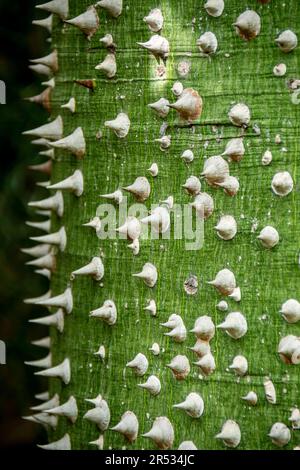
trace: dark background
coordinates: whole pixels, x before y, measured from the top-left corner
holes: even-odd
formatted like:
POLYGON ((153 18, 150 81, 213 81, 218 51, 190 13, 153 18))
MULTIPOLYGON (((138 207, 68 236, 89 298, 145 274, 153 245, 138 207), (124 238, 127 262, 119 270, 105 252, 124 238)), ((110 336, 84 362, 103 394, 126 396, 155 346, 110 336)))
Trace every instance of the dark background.
POLYGON ((36 442, 44 443, 45 435, 39 426, 23 420, 19 416, 31 414, 29 407, 38 403, 34 399, 34 394, 44 391, 46 384, 33 375, 33 368, 25 367, 23 361, 36 359, 45 356, 47 352, 31 345, 31 341, 47 335, 47 330, 38 327, 28 328, 28 320, 38 313, 33 307, 25 305, 21 299, 40 295, 48 290, 47 282, 40 276, 33 274, 31 269, 24 264, 30 258, 20 252, 20 247, 29 247, 30 230, 25 224, 26 220, 34 218, 27 207, 27 201, 47 197, 45 190, 36 188, 35 182, 45 179, 44 175, 27 170, 27 165, 39 163, 43 161, 38 155, 38 149, 31 145, 29 139, 22 136, 21 132, 38 126, 46 122, 48 117, 46 112, 34 104, 24 101, 23 98, 40 93, 44 88, 39 84, 48 78, 37 76, 28 69, 28 60, 48 54, 51 46, 46 42, 48 34, 43 28, 31 24, 32 19, 46 17, 47 13, 35 9, 36 0, 0 0, 0 79, 6 83, 7 95, 6 105, 0 105, 0 142, 1 148, 0 198, 0 339, 6 342, 7 350, 7 365, 0 365, 0 448, 34 447, 36 442))

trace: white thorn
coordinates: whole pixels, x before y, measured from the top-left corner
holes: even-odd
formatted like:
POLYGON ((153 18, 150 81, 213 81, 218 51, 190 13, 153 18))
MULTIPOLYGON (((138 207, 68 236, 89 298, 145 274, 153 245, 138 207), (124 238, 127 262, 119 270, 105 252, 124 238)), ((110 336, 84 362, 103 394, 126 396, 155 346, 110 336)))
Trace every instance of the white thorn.
POLYGON ((174 431, 173 427, 171 423, 167 417, 159 417, 155 419, 155 420, 149 432, 142 435, 143 437, 150 438, 156 444, 159 449, 166 450, 172 448, 174 440, 174 431))
POLYGON ((95 68, 95 69, 103 72, 107 77, 108 78, 112 78, 116 75, 117 71, 117 67, 116 58, 115 54, 111 53, 108 53, 103 62, 99 63, 95 68))
POLYGON ((36 399, 41 401, 45 401, 50 399, 50 396, 48 391, 44 392, 34 395, 36 399))
POLYGON ((168 100, 164 98, 160 98, 159 100, 153 103, 148 104, 148 108, 149 107, 155 111, 161 118, 164 118, 168 115, 170 110, 169 105, 170 104, 169 100, 168 100))
POLYGON ((36 165, 31 165, 27 168, 33 171, 38 171, 48 174, 46 175, 50 175, 52 172, 52 160, 49 160, 44 163, 36 165))
POLYGON ((180 343, 184 342, 186 340, 187 332, 185 325, 182 323, 170 331, 166 333, 163 334, 173 339, 174 339, 175 342, 180 343))
POLYGON ((40 150, 39 155, 44 156, 53 160, 55 159, 55 150, 53 149, 48 149, 50 150, 41 151, 40 150))
POLYGON ((151 175, 151 176, 155 177, 157 176, 159 171, 157 163, 153 163, 148 169, 148 170, 151 175))
POLYGON ((182 319, 180 315, 175 314, 171 314, 169 317, 167 322, 161 323, 160 324, 160 325, 170 329, 172 329, 178 326, 182 326, 184 324, 182 319))
POLYGON ((57 417, 47 415, 49 414, 42 412, 31 416, 28 416, 22 417, 23 419, 39 424, 43 425, 47 430, 49 426, 51 429, 56 429, 58 422, 58 421, 57 417))
POLYGON ((98 448, 98 450, 103 450, 104 446, 104 436, 101 434, 100 434, 98 439, 94 441, 90 441, 89 444, 94 445, 96 445, 98 448))
POLYGON ((254 406, 256 405, 258 401, 258 397, 256 393, 254 391, 250 391, 246 396, 241 397, 242 399, 252 406, 254 406))
POLYGON ((119 113, 115 119, 110 121, 106 121, 104 124, 105 126, 114 131, 115 134, 120 138, 125 138, 127 135, 130 129, 130 124, 131 126, 130 120, 127 114, 123 113, 119 113))
POLYGON ((228 308, 228 303, 225 301, 221 301, 217 304, 216 308, 217 306, 218 310, 223 311, 224 311, 224 312, 228 310, 229 306, 228 308))
POLYGON ((107 10, 110 15, 115 18, 116 18, 122 13, 123 5, 123 0, 102 0, 97 2, 95 6, 98 6, 107 10))
POLYGON ((188 395, 184 401, 178 404, 173 405, 173 408, 175 408, 183 410, 190 416, 194 418, 198 418, 201 417, 204 411, 204 402, 202 398, 199 394, 193 392, 188 395))
POLYGON ((136 416, 133 412, 129 411, 127 411, 122 415, 121 420, 118 424, 111 428, 110 429, 114 431, 118 432, 126 437, 128 441, 132 443, 133 442, 135 441, 138 435, 139 425, 138 420, 136 416))
POLYGON ((26 263, 26 265, 49 270, 52 272, 55 271, 56 267, 56 258, 54 254, 50 253, 40 258, 37 258, 33 260, 26 263))
POLYGON ((147 23, 150 30, 151 31, 156 33, 160 31, 163 27, 164 19, 161 10, 157 8, 151 10, 149 14, 143 18, 143 21, 147 23))
POLYGON ((24 364, 30 366, 36 367, 44 369, 51 368, 52 366, 52 356, 50 352, 47 356, 39 360, 31 361, 25 361, 24 364))
POLYGON ((97 352, 94 353, 94 355, 99 356, 99 358, 103 360, 103 362, 106 356, 106 352, 105 347, 104 345, 100 345, 100 346, 97 352))
POLYGON ((156 316, 157 312, 157 309, 155 300, 151 299, 146 307, 144 307, 144 310, 146 310, 150 312, 151 316, 156 316))
POLYGON ((199 179, 195 176, 189 176, 186 181, 182 186, 189 194, 195 196, 200 193, 201 189, 201 183, 199 179))
POLYGON ((143 376, 147 371, 149 363, 145 355, 140 353, 138 353, 133 360, 127 363, 126 367, 132 368, 137 376, 143 376))
POLYGON ((63 122, 61 116, 58 116, 55 120, 48 124, 42 126, 35 129, 23 132, 23 135, 27 135, 36 137, 40 137, 46 139, 54 140, 61 139, 63 135, 63 122))
POLYGON ((239 356, 235 356, 232 363, 229 367, 229 369, 233 369, 238 376, 243 376, 247 373, 248 369, 248 363, 247 359, 243 356, 241 355, 237 355, 239 356))
POLYGON ((199 367, 203 373, 203 374, 207 376, 212 374, 215 371, 216 367, 215 361, 213 355, 209 352, 206 354, 196 362, 194 364, 199 367))
POLYGON ((160 138, 154 139, 154 141, 160 143, 160 148, 163 152, 171 146, 171 139, 172 139, 171 135, 166 135, 160 138))
POLYGON ((55 184, 48 186, 48 189, 57 189, 68 190, 72 192, 78 197, 82 196, 84 185, 82 172, 79 170, 75 170, 73 174, 67 178, 55 184))
POLYGON ((225 150, 222 155, 228 157, 232 160, 236 162, 240 162, 243 157, 245 153, 245 149, 243 141, 243 138, 234 138, 227 142, 227 144, 225 150))
POLYGON ((51 289, 41 296, 34 298, 25 299, 24 302, 25 304, 34 305, 38 303, 40 301, 46 300, 50 298, 51 296, 51 289))
POLYGON ((52 245, 55 245, 59 247, 60 251, 64 251, 66 247, 67 242, 67 238, 65 228, 61 226, 61 229, 57 232, 50 234, 42 236, 36 237, 31 237, 30 239, 37 242, 44 243, 52 245))
POLYGON ((159 394, 161 389, 161 384, 159 378, 154 375, 151 375, 144 384, 136 384, 140 387, 143 388, 148 391, 151 395, 155 396, 159 394))
POLYGON ((156 267, 152 264, 151 263, 147 263, 143 266, 143 270, 141 272, 134 274, 131 276, 136 277, 142 279, 147 286, 152 288, 156 285, 158 275, 156 267))
POLYGON ((174 200, 173 196, 169 196, 166 200, 161 201, 161 204, 165 204, 170 211, 173 208, 174 204, 174 200))
POLYGON ((225 215, 220 218, 220 219, 217 225, 214 227, 217 232, 218 236, 223 240, 232 240, 235 236, 237 232, 237 225, 236 221, 234 217, 230 215, 225 215))
POLYGON ((203 103, 202 99, 198 92, 191 88, 186 88, 183 92, 179 98, 176 102, 169 105, 169 106, 177 111, 182 119, 189 122, 195 121, 197 119, 201 116, 202 109, 203 103))
POLYGON ((42 81, 42 85, 43 85, 47 87, 51 87, 53 90, 55 87, 55 78, 51 78, 49 81, 43 82, 42 81))
POLYGON ((225 179, 229 177, 229 166, 227 162, 223 157, 219 156, 213 156, 205 160, 204 166, 202 171, 201 176, 204 176, 208 184, 212 186, 216 185, 218 183, 222 183, 225 179))
POLYGON ((118 189, 112 193, 104 194, 103 194, 99 196, 107 199, 112 200, 118 204, 118 205, 122 203, 123 199, 123 195, 121 190, 118 189))
POLYGON ((106 430, 108 428, 110 421, 110 411, 107 402, 99 395, 96 400, 97 400, 97 403, 93 403, 95 404, 95 408, 88 411, 83 417, 83 418, 88 420, 96 424, 102 432, 106 430))
POLYGON ((92 399, 85 399, 85 401, 92 404, 96 407, 101 407, 102 405, 105 406, 105 400, 103 400, 102 396, 99 394, 96 398, 92 399))
POLYGON ((208 340, 207 340, 200 339, 198 338, 194 346, 188 348, 192 351, 200 358, 204 357, 206 354, 211 353, 210 345, 208 340))
POLYGON ((293 31, 289 30, 286 30, 280 33, 280 34, 275 40, 276 43, 283 52, 288 53, 290 52, 297 47, 298 43, 298 39, 297 36, 293 31))
POLYGON ((238 16, 237 21, 232 25, 236 28, 236 33, 243 39, 250 40, 256 37, 260 32, 261 26, 261 22, 260 17, 255 11, 251 10, 246 10, 238 16))
POLYGON ((234 273, 227 269, 222 269, 222 270, 218 272, 214 280, 207 283, 215 287, 221 294, 226 295, 232 294, 232 293, 236 287, 236 280, 234 274, 234 273))
POLYGON ((190 365, 189 361, 187 357, 183 355, 177 355, 172 359, 170 363, 165 366, 172 370, 172 372, 175 379, 178 380, 183 380, 189 375, 190 371, 190 365))
POLYGON ((45 299, 37 302, 37 305, 41 305, 49 307, 56 307, 64 309, 68 314, 72 312, 73 306, 73 299, 72 292, 71 288, 68 287, 63 293, 57 296, 50 298, 45 299))
POLYGON ((160 347, 158 343, 153 343, 151 347, 150 349, 149 347, 149 351, 151 351, 154 356, 158 356, 160 353, 160 347))
POLYGON ((287 445, 290 442, 291 438, 291 433, 289 429, 285 424, 278 422, 272 426, 272 427, 269 434, 268 435, 271 439, 273 444, 274 444, 279 447, 283 447, 287 445))
POLYGON ((52 75, 52 71, 49 67, 42 64, 37 64, 33 65, 29 65, 29 69, 36 73, 42 75, 46 75, 44 76, 49 77, 52 75))
POLYGON ((99 281, 103 278, 104 274, 104 267, 102 261, 100 257, 95 257, 93 258, 92 258, 91 262, 81 268, 78 269, 72 272, 71 275, 72 277, 81 276, 91 276, 95 281, 99 281))
POLYGON ((39 269, 34 271, 36 275, 37 274, 45 277, 49 280, 51 279, 51 275, 52 275, 51 271, 47 269, 39 269))
POLYGON ((248 127, 251 117, 250 111, 248 107, 248 106, 243 103, 238 103, 231 108, 228 114, 228 116, 232 124, 239 127, 248 127))
POLYGON ((281 314, 286 321, 291 324, 296 323, 300 320, 300 304, 297 300, 293 299, 288 300, 282 304, 280 311, 281 314))
POLYGON ((36 5, 36 8, 47 11, 51 13, 57 14, 61 19, 64 19, 68 17, 69 13, 69 0, 53 0, 44 4, 36 5))
POLYGON ((170 226, 170 215, 168 210, 164 207, 156 207, 151 213, 151 215, 141 219, 141 223, 144 224, 150 224, 152 229, 157 233, 166 233, 168 230, 170 226))
POLYGON ((53 72, 57 72, 58 70, 58 55, 57 50, 54 50, 53 52, 46 56, 37 59, 33 59, 30 61, 34 64, 41 64, 50 68, 53 72))
POLYGON ((214 33, 213 33, 209 31, 204 33, 199 37, 199 38, 196 43, 200 50, 203 54, 214 54, 217 50, 218 46, 218 42, 217 38, 214 33))
POLYGON ((231 294, 230 294, 227 296, 237 302, 240 302, 241 300, 241 292, 240 287, 236 287, 231 294))
POLYGON ((37 245, 31 248, 21 249, 21 252, 35 258, 40 258, 40 257, 44 256, 50 252, 52 248, 50 245, 44 244, 39 244, 41 245, 37 245))
POLYGON ((36 222, 26 221, 26 225, 33 228, 49 233, 51 229, 51 220, 49 219, 43 222, 36 222))
POLYGON ((99 308, 90 312, 90 317, 103 319, 107 324, 112 326, 116 323, 117 319, 117 309, 115 303, 111 300, 106 300, 103 305, 99 308))
POLYGON ((204 7, 206 11, 210 16, 217 17, 221 16, 223 12, 224 8, 224 0, 207 0, 204 6, 204 7))
POLYGON ((197 450, 197 448, 193 442, 191 441, 184 441, 179 445, 178 450, 197 450))
POLYGON ((147 50, 154 55, 155 58, 160 59, 160 58, 165 61, 169 55, 170 49, 169 43, 167 39, 159 35, 156 34, 151 37, 149 41, 143 43, 141 42, 137 42, 138 45, 147 50))
POLYGON ((128 249, 129 247, 133 252, 133 253, 135 256, 139 254, 140 247, 139 240, 140 239, 134 239, 132 243, 128 245, 128 249))
POLYGON ((55 394, 52 398, 41 404, 36 406, 31 407, 30 409, 34 411, 44 411, 50 408, 55 407, 59 405, 59 395, 57 394, 55 394))
POLYGON ((224 322, 218 325, 217 324, 217 328, 224 330, 225 330, 228 335, 234 339, 239 339, 244 336, 247 332, 248 328, 246 318, 239 312, 233 312, 228 314, 224 322))
POLYGON ((289 421, 292 423, 292 427, 295 431, 296 430, 300 429, 300 412, 299 408, 293 408, 291 414, 291 416, 289 417, 289 421))
POLYGON ((101 230, 101 221, 99 217, 94 217, 90 222, 83 224, 83 226, 90 227, 96 230, 96 234, 99 234, 101 230))
POLYGON ((85 12, 81 14, 76 17, 65 21, 67 23, 80 29, 86 36, 89 41, 97 31, 99 27, 99 18, 96 10, 94 6, 90 6, 85 12))
POLYGON ((205 340, 209 341, 214 337, 215 333, 215 326, 210 316, 205 315, 205 316, 198 317, 195 322, 194 327, 190 332, 195 333, 196 337, 205 340))
POLYGON ((52 147, 69 151, 73 154, 78 158, 83 158, 86 152, 86 144, 85 139, 82 128, 78 127, 73 133, 66 137, 51 143, 50 144, 52 147))
POLYGON ((224 444, 229 447, 234 448, 235 448, 239 445, 241 438, 241 432, 239 426, 236 422, 231 420, 227 420, 223 425, 221 432, 215 436, 218 440, 219 439, 223 440, 224 444))
POLYGON ((106 34, 105 36, 99 39, 99 40, 104 46, 108 48, 113 47, 114 47, 114 43, 113 36, 110 34, 106 34))
POLYGON ((60 333, 62 333, 64 328, 64 314, 62 309, 59 309, 57 312, 48 316, 38 318, 30 320, 29 321, 30 323, 34 323, 49 326, 55 326, 60 333))
POLYGON ((71 373, 70 362, 68 358, 56 366, 51 368, 40 371, 35 373, 35 375, 38 375, 48 377, 56 377, 61 379, 66 385, 70 383, 71 377, 71 373))
POLYGON ((63 451, 67 451, 71 450, 71 443, 70 439, 69 434, 65 434, 62 438, 58 440, 45 445, 38 445, 39 448, 46 450, 63 451))
POLYGON ((132 240, 138 239, 141 233, 141 224, 139 220, 135 217, 131 216, 129 216, 123 225, 116 229, 117 232, 124 235, 132 240))
POLYGON ((185 150, 182 154, 180 158, 181 158, 187 163, 191 163, 194 159, 194 155, 192 151, 188 149, 189 150, 185 150))
POLYGON ((78 416, 78 409, 76 399, 72 396, 71 396, 68 401, 63 404, 59 406, 51 407, 45 411, 48 412, 46 413, 53 414, 59 416, 63 416, 70 420, 73 425, 76 421, 78 416))
POLYGON ((69 101, 65 104, 61 105, 62 110, 63 109, 68 109, 73 115, 76 111, 76 101, 74 97, 71 97, 69 101))
POLYGON ((291 193, 294 187, 294 184, 293 179, 289 172, 285 171, 278 173, 274 175, 273 180, 272 178, 271 188, 274 193, 275 194, 280 197, 284 197, 291 193))
POLYGON ((47 349, 50 349, 51 345, 51 340, 50 336, 46 336, 48 337, 44 337, 39 340, 31 341, 31 344, 35 346, 40 347, 47 349))
POLYGON ((126 187, 121 188, 133 194, 139 202, 143 202, 147 199, 149 198, 151 191, 151 187, 149 182, 147 178, 145 177, 138 177, 134 182, 134 183, 126 187))
POLYGON ((270 404, 276 404, 277 401, 276 396, 276 391, 274 385, 272 381, 268 379, 267 378, 264 382, 265 397, 270 404))
POLYGON ((49 34, 50 33, 52 32, 53 20, 53 16, 51 13, 49 16, 43 19, 37 20, 33 20, 32 23, 33 25, 37 25, 43 27, 48 30, 49 34))

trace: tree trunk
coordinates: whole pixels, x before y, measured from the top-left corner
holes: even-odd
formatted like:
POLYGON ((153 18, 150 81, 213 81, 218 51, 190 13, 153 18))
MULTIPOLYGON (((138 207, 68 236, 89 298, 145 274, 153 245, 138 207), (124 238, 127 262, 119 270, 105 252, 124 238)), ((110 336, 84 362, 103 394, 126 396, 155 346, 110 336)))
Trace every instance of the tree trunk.
MULTIPOLYGON (((171 447, 176 450, 182 441, 193 441, 198 449, 224 449, 223 441, 215 438, 226 420, 235 420, 241 428, 241 441, 237 449, 277 449, 268 436, 273 423, 281 422, 289 426, 290 408, 299 404, 299 373, 297 367, 283 363, 277 352, 280 339, 289 334, 300 335, 299 324, 288 324, 278 312, 287 299, 299 297, 298 232, 299 191, 297 187, 299 142, 299 106, 292 104, 286 80, 297 77, 299 48, 287 55, 273 42, 280 31, 286 29, 297 30, 300 10, 298 1, 282 2, 274 0, 265 6, 257 1, 226 0, 223 16, 215 18, 207 14, 202 2, 193 0, 159 0, 156 5, 150 0, 124 0, 123 13, 115 20, 103 9, 97 8, 100 20, 99 30, 89 42, 79 30, 55 17, 52 44, 58 51, 59 70, 55 76, 56 85, 52 95, 52 119, 62 115, 65 136, 82 126, 87 146, 86 155, 81 160, 65 150, 55 150, 51 183, 59 182, 80 168, 84 179, 84 194, 80 197, 64 192, 65 211, 62 220, 53 215, 51 219, 51 233, 64 225, 67 235, 67 249, 56 254, 57 266, 51 278, 52 295, 60 294, 70 284, 74 301, 73 313, 65 316, 65 327, 62 334, 51 328, 51 346, 54 366, 69 357, 72 377, 68 386, 56 378, 49 381, 50 396, 58 392, 61 405, 72 395, 76 398, 80 416, 74 425, 62 417, 56 430, 48 432, 50 443, 69 433, 73 449, 87 449, 99 436, 99 428, 82 416, 93 406, 84 400, 101 395, 108 403, 111 414, 110 427, 115 426, 127 410, 134 412, 140 422, 137 440, 130 444, 119 432, 104 431, 104 449, 154 449, 153 441, 141 436, 149 431, 156 417, 167 416, 174 428, 175 438, 171 447), (170 239, 140 239, 140 253, 135 257, 124 238, 99 239, 93 230, 83 226, 99 213, 99 205, 109 202, 99 196, 131 184, 140 176, 148 177, 152 195, 143 203, 148 209, 171 195, 182 208, 194 200, 181 188, 188 177, 201 175, 206 157, 222 154, 230 138, 244 136, 245 156, 240 162, 230 162, 230 174, 238 178, 241 187, 235 197, 231 197, 220 188, 210 186, 201 178, 202 190, 210 194, 214 202, 214 213, 204 222, 204 243, 202 249, 186 250, 186 238, 173 239, 175 216, 172 216, 170 239), (159 325, 174 313, 180 315, 189 332, 198 317, 209 314, 216 326, 222 323, 228 312, 242 312, 248 323, 248 333, 237 341, 218 328, 210 344, 216 367, 215 372, 206 377, 193 362, 200 360, 189 348, 197 341, 194 333, 188 333, 186 341, 178 343, 164 334, 169 330, 159 325), (192 123, 183 123, 173 108, 163 120, 147 106, 163 97, 172 102, 177 101, 170 89, 178 79, 185 88, 195 89, 203 99, 203 115, 192 123), (169 40, 170 52, 163 72, 163 63, 136 43, 148 41, 152 34, 143 19, 153 7, 161 8, 165 23, 160 34, 169 40), (261 17, 262 30, 256 39, 245 41, 237 35, 232 25, 246 7, 254 9, 261 17), (242 297, 240 302, 224 297, 209 283, 224 267, 234 272, 242 297), (117 74, 110 79, 94 68, 108 53, 98 40, 108 33, 112 34, 116 48, 117 74), (100 283, 86 276, 71 279, 69 274, 98 256, 103 260, 105 274, 100 283), (172 406, 182 402, 190 392, 198 393, 204 399, 205 409, 199 420, 172 406), (294 190, 285 197, 278 197, 271 190, 272 177, 280 171, 289 171, 294 181, 294 190), (112 326, 89 316, 89 312, 100 307, 108 298, 114 301, 118 312, 117 323, 112 326), (251 109, 251 122, 247 129, 234 126, 228 118, 228 112, 235 103, 245 103, 251 109), (219 238, 214 228, 225 213, 237 220, 238 234, 229 242, 219 238), (185 380, 176 381, 167 365, 179 354, 188 356, 192 371, 185 380), (115 119, 120 111, 129 115, 131 126, 128 134, 123 140, 103 125, 105 121, 115 119), (201 56, 196 40, 206 31, 214 32, 218 40, 218 51, 210 56, 201 56), (279 231, 280 243, 272 249, 265 249, 257 238, 264 226, 273 226, 279 231), (153 289, 131 274, 140 272, 147 261, 157 267, 158 279, 153 289), (125 365, 139 353, 143 353, 149 361, 147 373, 141 378, 125 365), (161 391, 156 397, 136 385, 154 374, 161 380, 161 391), (237 355, 246 356, 249 367, 247 374, 240 378, 228 367, 237 355), (264 384, 267 376, 273 381, 277 395, 277 405, 270 404, 265 397, 264 384), (184 283, 192 275, 197 277, 199 285, 196 295, 186 294, 184 283), (240 398, 252 390, 258 394, 257 406, 250 406, 240 398), (164 152, 156 141, 164 134, 171 136, 171 146, 164 152), (71 96, 76 98, 76 114, 60 108, 71 96), (287 67, 287 76, 274 77, 273 66, 283 62, 287 67), (187 165, 179 156, 187 149, 194 151, 194 161, 187 165), (261 157, 269 148, 274 158, 269 166, 262 166, 261 157), (157 316, 152 316, 144 308, 152 298, 157 304, 157 316), (96 88, 92 91, 73 81, 95 80, 96 88), (152 177, 147 170, 155 161, 159 169, 158 177, 152 177), (223 312, 216 307, 220 300, 228 301, 229 311, 223 312), (154 342, 160 345, 160 354, 156 357, 149 349, 154 342), (95 355, 102 344, 107 354, 103 360, 95 355), (184 77, 180 73, 183 64, 190 69, 184 77), (277 134, 281 136, 281 143, 274 142, 277 134)), ((70 0, 69 19, 83 13, 90 4, 88 0, 70 0)), ((286 449, 295 447, 300 442, 296 430, 286 449)), ((128 207, 137 201, 128 194, 128 207)))

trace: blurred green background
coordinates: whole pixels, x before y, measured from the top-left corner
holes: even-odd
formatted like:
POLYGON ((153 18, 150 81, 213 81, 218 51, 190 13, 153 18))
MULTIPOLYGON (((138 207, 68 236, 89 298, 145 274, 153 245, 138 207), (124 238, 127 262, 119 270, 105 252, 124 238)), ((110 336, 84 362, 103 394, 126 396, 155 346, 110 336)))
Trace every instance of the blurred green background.
POLYGON ((28 238, 32 233, 24 221, 34 218, 27 207, 27 202, 36 198, 46 197, 45 189, 35 187, 35 182, 44 179, 43 175, 27 170, 28 165, 44 161, 38 154, 38 149, 31 145, 29 139, 21 136, 22 131, 38 126, 47 120, 47 113, 36 105, 27 102, 22 99, 39 93, 44 89, 40 84, 43 80, 28 69, 28 59, 40 57, 49 53, 49 45, 46 41, 48 36, 45 29, 32 25, 31 19, 45 17, 45 13, 34 9, 35 0, 0 0, 0 79, 6 83, 7 95, 7 105, 0 105, 0 134, 1 156, 0 187, 0 291, 1 306, 0 313, 0 339, 6 342, 7 350, 7 365, 0 365, 0 448, 32 446, 37 442, 44 442, 45 436, 39 426, 23 420, 19 416, 31 414, 28 406, 35 405, 34 394, 44 391, 46 384, 33 375, 33 368, 25 367, 23 361, 36 359, 42 356, 43 352, 29 342, 47 335, 47 330, 39 327, 27 328, 28 319, 34 316, 34 307, 23 304, 23 299, 40 295, 48 290, 47 280, 40 276, 32 274, 32 269, 23 264, 30 259, 20 252, 20 248, 31 246, 28 238))

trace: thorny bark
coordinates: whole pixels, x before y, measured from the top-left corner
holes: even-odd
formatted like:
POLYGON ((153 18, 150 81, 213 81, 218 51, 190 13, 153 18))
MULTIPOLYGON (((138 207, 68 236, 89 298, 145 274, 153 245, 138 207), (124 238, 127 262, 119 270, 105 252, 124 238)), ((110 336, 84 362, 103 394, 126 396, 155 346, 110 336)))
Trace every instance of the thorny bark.
MULTIPOLYGON (((67 230, 68 242, 65 252, 57 256, 57 270, 50 283, 55 294, 63 291, 70 280, 70 273, 100 253, 104 254, 105 275, 102 288, 90 279, 77 279, 73 282, 74 310, 66 319, 64 334, 51 332, 55 365, 68 356, 71 361, 72 381, 65 387, 56 379, 50 381, 51 394, 58 392, 63 404, 72 394, 77 398, 80 414, 75 426, 61 418, 57 430, 49 434, 52 441, 69 431, 73 449, 83 449, 100 434, 95 426, 81 418, 90 407, 84 400, 102 394, 111 408, 111 425, 115 425, 126 410, 133 410, 139 419, 140 435, 132 447, 117 433, 106 431, 103 448, 153 448, 152 442, 140 436, 150 429, 155 416, 168 416, 175 429, 174 449, 184 440, 192 440, 199 449, 222 449, 223 444, 214 438, 226 419, 235 419, 241 427, 242 437, 239 449, 275 449, 267 435, 272 424, 278 421, 288 424, 289 409, 299 403, 299 369, 281 363, 276 351, 280 337, 289 334, 300 335, 300 325, 287 325, 278 313, 281 304, 289 298, 299 296, 298 235, 299 188, 299 106, 292 105, 285 81, 299 74, 299 48, 290 54, 283 54, 274 43, 277 32, 288 27, 297 32, 300 12, 298 0, 283 2, 275 0, 265 6, 255 1, 227 0, 224 14, 218 19, 206 15, 201 2, 193 0, 160 0, 154 5, 152 0, 124 0, 124 13, 115 21, 100 10, 100 29, 89 44, 79 30, 55 20, 52 46, 59 50, 59 67, 53 99, 53 118, 62 112, 65 136, 82 125, 87 142, 87 155, 81 162, 65 152, 56 152, 52 182, 59 181, 80 167, 84 175, 85 191, 81 199, 65 193, 65 212, 63 223, 67 230), (94 216, 101 200, 99 195, 132 183, 137 176, 147 176, 146 170, 155 161, 159 167, 159 176, 151 181, 152 193, 146 204, 157 203, 171 194, 181 204, 191 202, 181 187, 188 175, 200 175, 205 157, 222 153, 229 139, 240 135, 240 130, 229 124, 227 113, 233 102, 247 102, 252 112, 251 125, 245 133, 246 155, 240 164, 231 164, 231 173, 240 179, 240 192, 233 199, 203 183, 203 187, 213 196, 215 207, 213 215, 205 224, 205 243, 201 251, 185 251, 185 240, 142 240, 140 255, 134 258, 125 240, 98 240, 95 233, 81 226, 94 216), (177 344, 163 335, 164 329, 158 325, 175 312, 182 316, 189 330, 198 316, 210 314, 217 325, 225 316, 215 308, 221 297, 206 282, 225 266, 234 272, 242 292, 241 305, 229 300, 230 311, 241 310, 248 319, 249 330, 245 337, 236 342, 219 330, 211 344, 217 367, 213 375, 201 381, 195 365, 186 381, 176 382, 165 365, 177 354, 187 354, 191 362, 197 358, 186 348, 195 344, 192 333, 184 344, 177 344), (172 135, 172 146, 162 153, 154 139, 159 137, 162 122, 146 105, 164 96, 172 100, 171 86, 178 79, 201 93, 204 103, 201 119, 194 126, 178 127, 174 110, 169 113, 167 134, 172 135), (158 78, 156 60, 135 43, 148 40, 151 34, 142 19, 154 7, 161 7, 165 21, 162 33, 170 42, 171 53, 167 62, 165 78, 158 78), (161 394, 154 398, 136 386, 141 380, 124 367, 140 351, 149 358, 148 374, 158 375, 162 384, 161 394), (262 30, 258 38, 248 43, 241 40, 234 32, 232 23, 248 6, 261 14, 262 30), (99 38, 110 32, 116 42, 118 72, 114 79, 106 80, 93 68, 105 57, 106 51, 99 44, 99 38), (205 401, 205 413, 199 421, 172 407, 192 391, 200 393, 205 401), (117 323, 113 328, 89 318, 88 313, 109 298, 115 301, 119 314, 117 323), (297 184, 293 193, 284 198, 277 198, 269 188, 274 173, 288 169, 297 184), (232 214, 238 222, 238 233, 234 240, 227 242, 220 240, 213 229, 221 214, 232 214), (122 110, 128 113, 132 126, 126 140, 120 140, 104 127, 104 121, 113 118, 122 110), (200 57, 195 40, 205 31, 214 31, 220 43, 217 54, 209 59, 200 57), (280 233, 281 243, 273 251, 264 250, 255 238, 264 225, 274 225, 280 233), (156 265, 159 274, 157 286, 151 290, 131 276, 149 261, 156 265), (245 354, 249 363, 249 375, 239 380, 227 368, 236 354, 245 354), (263 381, 269 375, 276 386, 278 405, 272 406, 264 398, 263 381), (184 281, 191 273, 199 277, 199 290, 196 296, 187 296, 183 288, 184 281), (95 79, 97 86, 93 94, 73 83, 75 79, 95 79), (258 406, 251 409, 240 399, 253 389, 259 396, 258 406), (59 107, 73 95, 77 99, 77 111, 74 116, 59 107), (143 309, 149 298, 155 298, 158 308, 158 317, 150 317, 143 309), (275 78, 272 73, 274 64, 286 62, 288 72, 286 78, 275 78), (195 161, 187 167, 179 157, 187 147, 195 152, 195 161), (183 59, 191 64, 187 79, 181 80, 176 69, 183 59), (273 153, 273 163, 267 167, 261 166, 261 156, 268 147, 273 153), (93 354, 101 344, 105 345, 107 356, 103 362, 93 354), (156 341, 164 352, 156 358, 147 350, 156 341), (275 134, 281 134, 282 144, 274 144, 275 134), (100 127, 104 136, 99 142, 95 137, 100 127), (260 129, 260 135, 252 129, 255 122, 260 129)), ((80 14, 89 6, 90 0, 70 0, 70 18, 80 14)), ((299 444, 299 436, 294 432, 288 449, 299 444)), ((53 216, 52 226, 54 232, 62 223, 53 216)))

